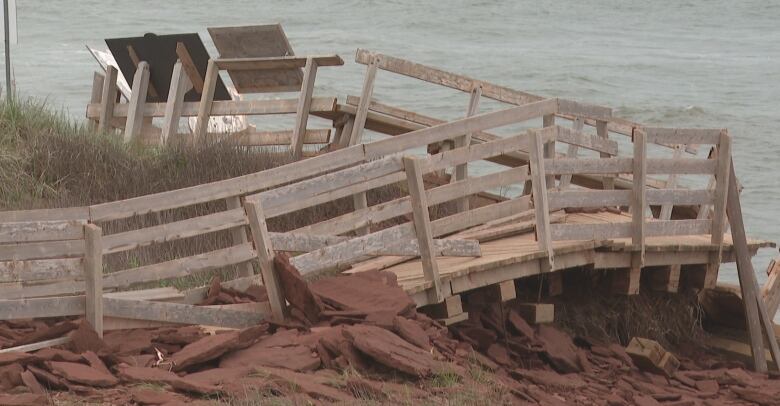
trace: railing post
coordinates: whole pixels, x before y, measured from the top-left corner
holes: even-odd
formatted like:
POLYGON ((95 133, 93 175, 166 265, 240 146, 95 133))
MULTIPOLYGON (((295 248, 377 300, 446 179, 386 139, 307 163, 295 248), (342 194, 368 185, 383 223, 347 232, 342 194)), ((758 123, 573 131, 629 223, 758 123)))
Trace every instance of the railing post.
MULTIPOLYGON (((246 233, 245 226, 230 229, 231 237, 234 245, 243 244, 249 242, 246 233)), ((232 196, 225 199, 227 211, 242 208, 240 196, 232 196)), ((250 262, 246 262, 238 266, 239 269, 238 276, 242 277, 246 277, 254 275, 254 270, 252 265, 250 262)))
POLYGON ((109 131, 112 127, 113 114, 116 101, 117 87, 117 77, 118 73, 117 69, 109 65, 106 69, 106 75, 103 83, 103 87, 101 97, 101 108, 97 127, 97 131, 100 132, 109 131))
POLYGON ((287 309, 280 282, 273 263, 274 253, 269 233, 267 228, 266 219, 260 202, 247 200, 244 204, 244 206, 249 223, 259 261, 260 267, 268 297, 273 317, 277 320, 283 320, 286 314, 287 309))
POLYGON ((632 245, 633 251, 631 257, 631 267, 629 270, 627 286, 622 286, 621 293, 632 295, 638 293, 642 268, 644 264, 645 246, 645 212, 647 207, 646 200, 646 170, 647 166, 646 153, 646 139, 644 131, 638 128, 634 128, 632 136, 633 142, 633 183, 631 208, 632 220, 632 245))
MULTIPOLYGON (((91 91, 90 104, 97 104, 101 103, 101 95, 102 95, 105 78, 105 75, 97 72, 97 71, 93 73, 93 83, 91 91)), ((91 129, 96 129, 97 125, 97 120, 92 119, 88 119, 88 124, 91 129)))
POLYGON ((295 127, 294 126, 290 148, 294 159, 297 160, 302 157, 304 140, 305 139, 309 113, 313 93, 317 70, 317 62, 311 57, 307 57, 306 64, 304 70, 302 84, 297 107, 295 127))
MULTIPOLYGON (((659 220, 670 220, 672 213, 674 205, 672 204, 666 204, 661 207, 659 215, 659 220)), ((667 181, 665 188, 670 189, 676 188, 678 175, 676 174, 670 174, 667 181)), ((681 159, 684 145, 682 144, 678 144, 674 146, 673 159, 681 159)))
MULTIPOLYGON (((477 113, 482 92, 481 86, 477 85, 472 90, 466 117, 471 117, 477 113)), ((454 175, 451 181, 461 181, 468 178, 468 163, 466 162, 455 167, 454 175)), ((455 138, 455 148, 468 147, 471 143, 472 133, 468 133, 461 137, 455 138)), ((464 196, 464 197, 456 201, 457 207, 457 212, 464 212, 469 210, 469 196, 464 196)))
POLYGON ((92 326, 99 337, 103 337, 103 305, 102 298, 103 288, 102 233, 101 228, 93 224, 87 224, 84 229, 85 237, 85 250, 84 261, 85 299, 86 319, 92 326))
POLYGON ((126 120, 124 136, 124 142, 135 142, 139 140, 143 125, 143 111, 147 96, 150 76, 149 65, 146 61, 141 61, 137 66, 133 81, 131 96, 128 107, 128 114, 126 120))
MULTIPOLYGON (((543 157, 549 159, 554 159, 556 156, 556 145, 555 141, 551 141, 543 145, 543 157)), ((543 115, 543 127, 549 127, 555 124, 555 114, 543 115)), ((545 185, 547 189, 551 189, 555 187, 555 175, 551 175, 546 177, 545 185)))
MULTIPOLYGON (((604 139, 609 139, 608 122, 601 120, 596 120, 596 131, 598 136, 604 139)), ((615 178, 611 175, 603 175, 603 190, 610 190, 614 189, 614 184, 615 178)), ((600 152, 600 158, 610 158, 612 157, 609 153, 605 152, 600 152)))
MULTIPOLYGON (((561 190, 567 189, 571 182, 572 176, 571 174, 565 174, 560 176, 559 186, 558 189, 561 190)), ((577 132, 582 132, 584 127, 584 119, 578 116, 574 118, 572 129, 577 132)), ((567 158, 576 158, 578 151, 578 146, 573 144, 569 144, 567 150, 567 158)))
POLYGON ((726 207, 728 196, 728 183, 734 180, 730 179, 731 151, 731 139, 726 130, 722 130, 720 134, 717 157, 717 163, 715 177, 716 185, 713 206, 713 215, 711 221, 711 243, 717 246, 716 250, 710 253, 710 258, 705 276, 704 287, 709 288, 714 287, 717 281, 718 272, 722 257, 723 235, 725 231, 726 217, 726 207))
POLYGON ((547 252, 549 269, 548 271, 553 269, 554 263, 550 225, 548 197, 544 163, 543 142, 540 130, 532 130, 530 140, 530 164, 532 187, 532 195, 536 219, 536 239, 538 242, 541 250, 547 252))
POLYGON ((173 70, 165 111, 165 115, 161 133, 160 145, 166 144, 171 138, 177 134, 185 95, 187 91, 193 87, 190 80, 183 70, 181 61, 177 61, 173 70))
POLYGON ((417 236, 420 254, 425 280, 433 283, 433 297, 428 297, 436 303, 441 303, 444 299, 436 258, 436 253, 433 246, 433 236, 429 217, 427 197, 425 190, 420 163, 420 159, 415 157, 404 157, 403 161, 407 178, 409 193, 413 211, 413 217, 415 232, 417 236))
POLYGON ((201 140, 207 135, 208 127, 213 100, 215 90, 219 75, 219 69, 214 60, 210 59, 208 63, 203 89, 199 106, 196 127, 194 133, 194 141, 201 140))
POLYGON ((355 119, 349 139, 349 146, 355 145, 361 142, 363 132, 373 92, 374 84, 378 66, 380 61, 379 56, 373 56, 367 66, 366 74, 358 106, 356 112, 355 119))

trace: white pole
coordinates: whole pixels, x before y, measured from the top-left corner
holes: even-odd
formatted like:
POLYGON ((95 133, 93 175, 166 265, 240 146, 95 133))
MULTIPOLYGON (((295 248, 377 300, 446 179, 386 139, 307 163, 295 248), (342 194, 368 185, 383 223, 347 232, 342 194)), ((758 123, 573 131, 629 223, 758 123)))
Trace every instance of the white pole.
POLYGON ((4 14, 4 34, 5 56, 6 84, 7 97, 6 101, 10 102, 12 98, 11 79, 10 56, 10 28, 9 9, 8 0, 3 0, 4 14))

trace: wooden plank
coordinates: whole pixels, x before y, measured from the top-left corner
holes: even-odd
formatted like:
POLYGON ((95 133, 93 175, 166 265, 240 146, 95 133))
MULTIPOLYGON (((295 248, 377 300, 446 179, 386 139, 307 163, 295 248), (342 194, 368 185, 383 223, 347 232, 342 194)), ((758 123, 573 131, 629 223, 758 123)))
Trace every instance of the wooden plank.
MULTIPOLYGON (((670 220, 672 212, 675 202, 671 202, 662 205, 659 215, 659 220, 670 220)), ((667 180, 666 188, 674 188, 677 186, 678 174, 670 174, 667 180)), ((674 150, 673 157, 674 159, 678 159, 682 157, 683 144, 676 146, 674 150)), ((648 202, 648 204, 654 204, 649 202, 648 202)))
POLYGON ((244 205, 255 245, 262 275, 264 284, 265 285, 272 311, 272 317, 276 320, 284 320, 287 311, 283 291, 274 266, 273 260, 275 255, 267 227, 266 219, 261 202, 246 201, 244 205))
POLYGON ((190 90, 193 86, 189 78, 183 74, 182 62, 176 62, 172 74, 171 83, 165 108, 165 112, 163 124, 161 132, 161 137, 160 144, 165 145, 171 137, 178 133, 179 123, 181 117, 185 94, 190 90))
MULTIPOLYGON (((609 140, 608 122, 603 120, 597 120, 596 123, 596 128, 597 136, 605 140, 609 140)), ((604 176, 602 183, 602 188, 606 190, 610 190, 615 188, 615 181, 614 177, 608 176, 604 176)), ((616 150, 615 154, 611 154, 608 152, 600 152, 600 158, 610 158, 614 155, 618 155, 616 150)))
MULTIPOLYGON (((190 54, 183 42, 177 42, 176 47, 176 53, 178 58, 177 65, 180 65, 183 69, 192 86, 198 94, 203 94, 204 82, 190 54)), ((174 71, 174 76, 176 76, 175 69, 174 71)), ((173 88, 173 81, 171 85, 173 88)), ((170 99, 170 92, 169 94, 169 101, 170 99)))
MULTIPOLYGON (((731 227, 732 241, 736 255, 737 269, 745 311, 745 318, 747 325, 752 354, 753 366, 754 370, 764 374, 767 370, 767 363, 762 335, 762 324, 760 312, 760 306, 764 302, 758 299, 757 284, 747 243, 747 238, 743 220, 738 188, 735 182, 728 182, 727 209, 728 219, 731 227)), ((734 166, 732 159, 729 170, 731 179, 736 179, 734 166)), ((773 357, 779 360, 778 354, 774 353, 773 357)))
POLYGON ((60 241, 38 242, 31 243, 9 244, 0 245, 0 261, 19 261, 37 259, 42 259, 70 257, 77 257, 84 254, 84 240, 62 240, 60 241))
MULTIPOLYGON (((246 100, 224 101, 213 101, 210 116, 251 115, 294 114, 297 110, 298 99, 279 99, 275 100, 246 100)), ((313 97, 310 112, 315 113, 333 112, 336 107, 336 97, 313 97)), ((143 112, 144 117, 164 117, 167 103, 146 103, 143 112)), ((195 117, 199 115, 200 102, 183 102, 182 107, 181 117, 195 117)), ((113 109, 114 117, 120 118, 128 116, 128 104, 119 104, 113 109)), ((87 109, 87 118, 98 118, 102 106, 95 104, 90 104, 87 109)))
POLYGON ((83 275, 82 260, 79 258, 71 258, 67 259, 52 259, 20 261, 4 261, 0 262, 0 283, 38 281, 38 280, 76 278, 83 275))
MULTIPOLYGON (((572 178, 572 174, 564 174, 566 175, 561 175, 558 188, 559 190, 563 190, 569 187, 572 178)), ((578 144, 573 143, 569 143, 567 150, 566 157, 576 159, 577 157, 579 147, 578 144)), ((576 117, 573 123, 573 127, 571 132, 581 133, 583 129, 584 125, 584 119, 581 117, 576 117)), ((564 128, 560 127, 556 139, 559 140, 562 138, 562 134, 564 134, 564 128)))
POLYGON ((435 319, 446 319, 457 316, 464 313, 463 308, 461 295, 453 295, 445 298, 439 303, 428 306, 421 309, 426 315, 435 319))
POLYGON ((566 116, 575 116, 575 121, 577 117, 586 118, 590 118, 596 120, 602 120, 609 121, 612 117, 612 110, 606 107, 579 102, 563 99, 557 99, 558 103, 558 110, 556 113, 566 116))
POLYGON ((219 77, 219 70, 213 59, 210 59, 208 63, 203 90, 201 93, 201 99, 198 107, 197 122, 193 135, 194 140, 201 140, 206 136, 208 129, 208 125, 209 119, 212 114, 212 109, 214 94, 219 77))
POLYGON ((167 242, 246 225, 247 221, 243 210, 239 208, 188 219, 120 233, 103 236, 104 254, 108 254, 130 250, 153 244, 167 242))
POLYGON ((97 131, 100 132, 105 132, 111 130, 111 121, 114 116, 114 107, 116 103, 117 85, 117 78, 118 72, 116 68, 110 65, 106 67, 106 74, 102 91, 101 102, 98 106, 97 113, 98 120, 97 131))
POLYGON ((103 338, 103 267, 102 244, 102 230, 97 226, 93 224, 89 224, 84 227, 85 235, 84 275, 85 285, 85 305, 86 319, 92 327, 99 337, 103 338))
MULTIPOLYGON (((470 117, 477 113, 482 92, 481 87, 477 87, 472 90, 467 110, 466 117, 470 117)), ((463 163, 455 167, 452 181, 461 181, 468 178, 468 163, 463 163)), ((462 148, 471 145, 473 133, 467 133, 462 137, 455 139, 455 148, 462 148)), ((469 207, 469 197, 465 197, 456 201, 457 211, 459 212, 468 211, 469 207)))
POLYGON ((275 70, 304 68, 310 59, 319 66, 340 66, 345 63, 339 55, 316 55, 314 56, 301 57, 295 56, 267 57, 228 58, 220 58, 215 61, 218 67, 223 70, 233 71, 256 70, 275 70))
POLYGON ((621 222, 619 223, 574 224, 551 224, 550 231, 552 240, 599 240, 615 238, 624 238, 632 236, 632 223, 628 222, 621 222))
POLYGON ((143 110, 147 98, 150 74, 149 69, 149 65, 146 61, 141 61, 136 68, 136 73, 133 80, 132 92, 128 107, 128 113, 125 126, 124 138, 124 142, 138 142, 143 124, 143 110))
POLYGON ((709 144, 716 145, 720 143, 720 135, 723 129, 705 129, 683 128, 670 128, 644 127, 647 137, 647 141, 651 143, 659 143, 676 145, 677 144, 709 144))
POLYGON ((104 313, 108 316, 142 320, 159 321, 186 324, 192 324, 236 328, 244 328, 256 325, 264 320, 263 315, 253 312, 224 309, 219 309, 175 303, 155 302, 140 300, 103 298, 104 313))
POLYGON ((513 307, 529 324, 537 324, 554 323, 554 304, 542 303, 519 303, 513 307))
POLYGON ((316 76, 318 66, 316 61, 312 57, 307 58, 304 70, 303 81, 298 102, 296 114, 296 119, 290 146, 294 159, 300 159, 303 152, 303 142, 306 131, 316 76))
POLYGON ((711 220, 705 220, 691 219, 689 220, 680 220, 662 221, 664 220, 645 222, 644 227, 645 235, 653 237, 660 236, 700 235, 705 235, 710 233, 711 229, 711 220))
MULTIPOLYGON (((104 84, 105 76, 103 73, 95 71, 93 74, 93 82, 91 90, 90 104, 100 104, 101 100, 102 91, 104 84)), ((97 130, 97 120, 90 119, 88 122, 90 129, 97 130)))
POLYGON ((69 296, 67 297, 39 298, 12 300, 0 300, 0 320, 30 319, 32 318, 51 317, 80 316, 85 314, 85 296, 69 296))
MULTIPOLYGON (((641 271, 645 264, 645 244, 646 226, 645 214, 647 209, 646 190, 647 192, 646 179, 648 171, 647 144, 645 134, 641 129, 635 129, 633 136, 633 180, 632 201, 630 207, 632 218, 631 240, 632 246, 631 266, 627 273, 628 280, 624 290, 620 293, 632 295, 639 293, 641 271)), ((657 222, 653 225, 665 223, 657 222)))
MULTIPOLYGON (((544 142, 542 146, 543 156, 546 159, 555 159, 557 155, 556 150, 556 144, 555 139, 544 142)), ((555 126, 555 114, 547 114, 543 116, 542 125, 545 128, 555 126)), ((551 189, 555 188, 556 177, 548 173, 546 176, 546 185, 547 189, 551 189)), ((523 194, 531 194, 530 189, 524 190, 523 194)), ((556 139, 559 131, 556 129, 556 139)), ((529 185, 525 186, 529 188, 529 185)))
POLYGON ((160 263, 138 267, 110 273, 105 275, 103 283, 105 288, 128 288, 140 284, 152 281, 161 281, 188 276, 237 264, 246 263, 256 258, 256 254, 250 242, 239 245, 160 263))
POLYGON ((727 222, 726 215, 726 210, 728 190, 728 183, 730 182, 731 148, 731 139, 725 130, 719 134, 720 141, 718 147, 717 169, 715 175, 716 184, 712 218, 711 243, 718 246, 716 251, 711 253, 711 259, 708 265, 705 278, 705 288, 713 287, 717 281, 717 277, 722 255, 723 245, 723 235, 725 231, 725 226, 727 222))
POLYGON ((72 339, 68 336, 61 337, 52 339, 29 344, 1 349, 0 354, 5 353, 23 353, 35 351, 42 349, 65 344, 69 343, 72 339))
POLYGON ((369 104, 373 94, 373 90, 378 66, 381 62, 381 58, 377 57, 374 57, 368 62, 360 99, 355 116, 354 122, 348 145, 356 145, 361 143, 362 135, 365 125, 368 112, 369 104))
POLYGON ((761 297, 766 305, 767 313, 770 318, 774 318, 780 306, 780 264, 777 258, 770 260, 767 270, 767 280, 761 290, 761 297))
POLYGON ((560 127, 556 139, 572 146, 580 147, 605 154, 609 154, 606 157, 607 158, 618 154, 618 146, 617 142, 598 136, 589 135, 582 132, 583 119, 579 118, 575 120, 575 124, 573 128, 560 127))
POLYGON ((558 158, 554 159, 545 159, 544 163, 547 175, 583 174, 581 173, 594 174, 608 174, 631 173, 633 169, 632 158, 610 158, 606 159, 596 158, 558 158))
MULTIPOLYGON (((233 134, 227 134, 236 145, 245 146, 273 146, 290 145, 293 137, 293 130, 265 131, 260 131, 254 130, 233 134)), ((329 142, 331 129, 307 129, 303 139, 303 144, 325 144, 329 142)))
POLYGON ((11 222, 4 222, 0 223, 0 244, 5 243, 11 243, 30 242, 54 240, 67 240, 83 238, 84 234, 83 227, 85 222, 81 220, 64 220, 60 221, 54 220, 51 221, 11 222))
POLYGON ((671 265, 649 269, 651 285, 654 290, 673 293, 678 292, 681 269, 681 264, 673 264, 671 265))
POLYGON ((0 211, 0 222, 24 222, 47 221, 56 221, 77 220, 86 223, 89 218, 89 207, 72 207, 70 208, 43 209, 8 211, 0 211))
POLYGON ((685 158, 676 159, 672 158, 647 158, 647 175, 662 174, 714 174, 716 169, 716 161, 707 159, 685 158))
MULTIPOLYGON (((647 205, 664 205, 661 207, 671 207, 675 205, 694 205, 707 204, 712 202, 714 198, 714 192, 710 190, 671 189, 648 189, 646 192, 647 205)), ((663 218, 663 216, 659 216, 659 220, 668 220, 672 217, 667 218, 663 218)))
POLYGON ((436 303, 444 300, 442 288, 442 283, 439 274, 435 251, 433 245, 433 234, 429 217, 427 197, 424 184, 420 163, 420 158, 412 157, 405 157, 403 160, 408 184, 410 200, 412 206, 414 227, 418 242, 424 277, 426 281, 433 283, 433 295, 432 300, 435 296, 436 303))
POLYGON ((557 210, 567 208, 606 207, 607 206, 628 206, 631 201, 631 191, 627 190, 572 190, 570 191, 553 191, 549 192, 549 206, 550 210, 557 210))
POLYGON ((534 205, 536 220, 535 238, 539 245, 540 250, 545 251, 548 257, 548 264, 551 269, 554 265, 554 259, 553 254, 551 228, 549 216, 549 207, 547 191, 545 160, 543 157, 541 132, 533 131, 531 141, 531 160, 530 171, 531 171, 534 205))
MULTIPOLYGON (((274 249, 278 251, 299 252, 310 252, 349 240, 349 237, 325 235, 309 235, 292 232, 288 233, 277 233, 269 232, 274 249)), ((437 255, 460 257, 479 257, 481 253, 478 242, 458 239, 433 239, 433 248, 437 255)), ((418 241, 414 240, 395 242, 388 242, 385 247, 380 248, 374 255, 415 256, 420 255, 418 241)))
MULTIPOLYGON (((233 227, 235 228, 230 228, 231 238, 234 245, 242 245, 248 242, 246 227, 233 227)), ((245 213, 242 206, 241 199, 237 196, 232 196, 225 199, 227 210, 239 210, 243 213, 245 213)), ((247 277, 255 274, 252 264, 247 262, 240 265, 238 275, 240 277, 247 277)))

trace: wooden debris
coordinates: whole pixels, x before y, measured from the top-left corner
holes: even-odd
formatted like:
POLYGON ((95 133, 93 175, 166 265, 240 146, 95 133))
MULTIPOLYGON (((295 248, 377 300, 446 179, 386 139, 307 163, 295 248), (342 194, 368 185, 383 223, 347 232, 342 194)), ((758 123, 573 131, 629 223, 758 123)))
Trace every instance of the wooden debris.
POLYGON ((541 324, 554 322, 555 315, 554 312, 554 304, 542 303, 518 303, 514 308, 529 324, 541 324))
POLYGON ((663 374, 669 378, 676 372, 680 365, 679 360, 672 354, 664 349, 658 342, 644 338, 634 337, 626 348, 626 351, 633 361, 636 366, 643 370, 650 372, 663 374))

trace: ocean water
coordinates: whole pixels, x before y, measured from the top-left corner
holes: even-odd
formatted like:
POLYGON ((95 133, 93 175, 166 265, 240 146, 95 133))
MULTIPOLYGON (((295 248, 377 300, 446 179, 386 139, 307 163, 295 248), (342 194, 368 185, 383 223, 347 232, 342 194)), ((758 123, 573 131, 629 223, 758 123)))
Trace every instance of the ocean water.
MULTIPOLYGON (((728 128, 733 137, 736 172, 745 188, 741 197, 749 236, 780 241, 780 159, 780 24, 780 2, 752 0, 734 2, 701 0, 651 1, 627 0, 537 1, 526 0, 421 2, 417 1, 257 1, 241 0, 200 2, 179 0, 118 2, 110 1, 19 0, 18 11, 19 43, 11 48, 18 93, 47 99, 52 106, 65 108, 73 117, 82 118, 89 98, 92 74, 97 66, 85 48, 85 44, 105 48, 104 38, 197 31, 215 56, 206 27, 217 26, 282 23, 297 54, 340 54, 346 62, 345 67, 320 69, 316 93, 326 95, 359 94, 365 67, 353 63, 356 47, 370 49, 542 95, 563 97, 613 107, 615 115, 656 126, 728 128)), ((380 72, 375 93, 380 100, 446 118, 462 117, 468 102, 468 95, 380 72)), ((764 268, 776 252, 766 248, 753 261, 761 284, 765 279, 764 268)), ((721 280, 736 282, 735 268, 727 265, 721 274, 721 280)))

